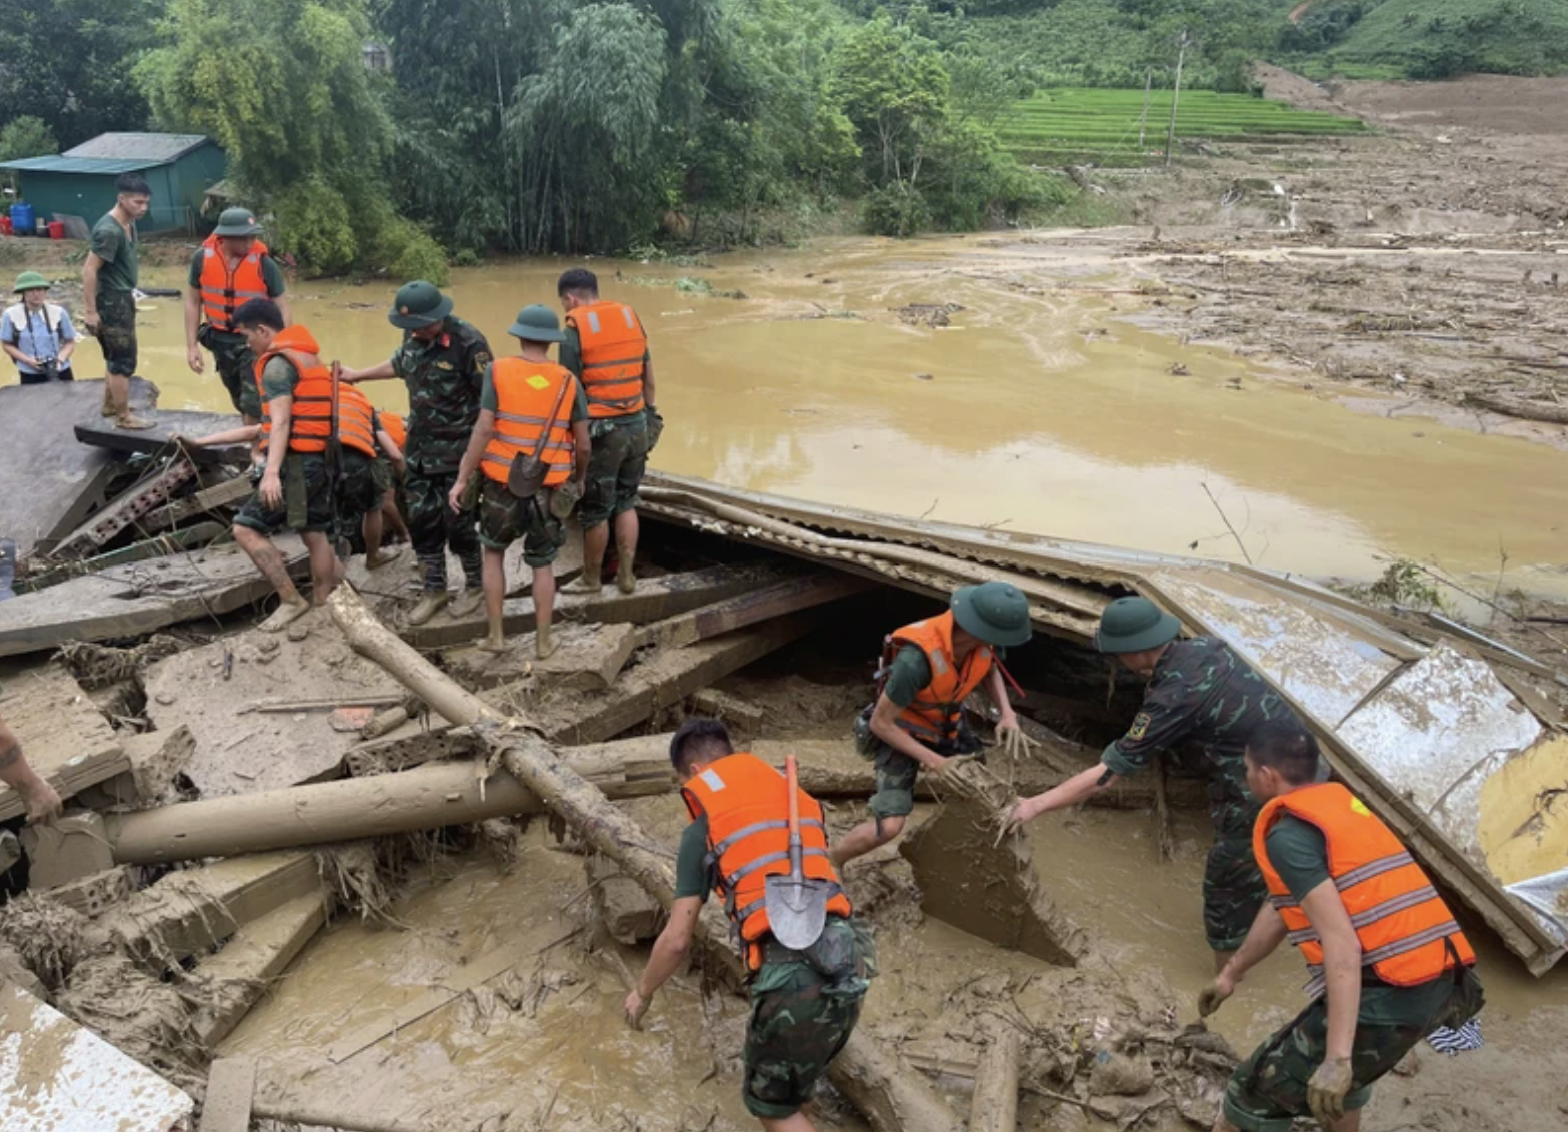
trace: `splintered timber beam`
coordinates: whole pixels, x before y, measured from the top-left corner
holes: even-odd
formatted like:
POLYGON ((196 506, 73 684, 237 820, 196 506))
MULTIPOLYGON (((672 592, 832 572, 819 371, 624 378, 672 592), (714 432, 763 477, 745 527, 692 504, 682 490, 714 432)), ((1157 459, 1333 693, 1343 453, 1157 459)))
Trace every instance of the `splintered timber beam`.
MULTIPOLYGON (((661 847, 557 754, 524 720, 504 717, 454 683, 380 622, 348 586, 340 586, 329 601, 332 616, 355 649, 378 663, 447 720, 472 726, 483 743, 519 781, 532 790, 596 850, 611 859, 667 909, 674 901, 674 869, 661 847)), ((927 1083, 869 1035, 856 1032, 829 1070, 832 1080, 879 1132, 950 1132, 960 1125, 947 1103, 927 1083)), ((707 961, 718 964, 738 990, 741 984, 739 965, 721 917, 712 909, 699 920, 698 935, 707 961)))
POLYGON ((969 1132, 1018 1132, 1018 1078, 1022 1044, 1020 1035, 1014 1027, 1002 1021, 993 1019, 986 1032, 987 1042, 979 1061, 972 1100, 969 1132))
MULTIPOLYGON (((348 779, 196 801, 120 815, 106 815, 106 834, 117 863, 146 865, 214 856, 226 857, 285 848, 293 848, 477 822, 496 817, 544 812, 539 796, 508 773, 483 778, 470 762, 430 764, 394 774, 348 779)), ((626 760, 599 755, 572 762, 573 772, 608 797, 623 798, 670 791, 675 787, 666 760, 626 760)))

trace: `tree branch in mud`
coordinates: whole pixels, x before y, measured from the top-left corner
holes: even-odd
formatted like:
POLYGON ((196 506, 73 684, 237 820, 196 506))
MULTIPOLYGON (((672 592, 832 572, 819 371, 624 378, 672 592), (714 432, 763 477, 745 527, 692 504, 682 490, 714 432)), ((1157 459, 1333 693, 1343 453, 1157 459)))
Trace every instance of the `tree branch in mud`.
MULTIPOLYGON (((594 847, 617 864, 667 910, 673 902, 675 872, 667 852, 589 782, 576 773, 523 718, 505 718, 451 680, 383 624, 347 584, 336 589, 329 603, 333 618, 353 648, 378 664, 453 724, 470 725, 492 756, 594 847)), ((960 1124, 948 1105, 917 1072, 867 1034, 856 1032, 829 1070, 832 1081, 879 1132, 950 1132, 960 1124)), ((699 921, 698 938, 705 961, 739 990, 743 985, 740 961, 731 945, 722 915, 710 904, 699 921)))

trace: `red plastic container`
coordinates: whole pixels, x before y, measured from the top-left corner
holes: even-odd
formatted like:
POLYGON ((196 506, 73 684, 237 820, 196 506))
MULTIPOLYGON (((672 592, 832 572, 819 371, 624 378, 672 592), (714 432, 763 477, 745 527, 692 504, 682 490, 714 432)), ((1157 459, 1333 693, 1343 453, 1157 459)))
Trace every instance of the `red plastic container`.
POLYGON ((8 215, 0 214, 0 235, 8 236, 12 234, 13 230, 11 221, 8 215))
POLYGON ((54 240, 62 240, 64 236, 65 227, 62 221, 50 221, 47 225, 49 239, 54 240))

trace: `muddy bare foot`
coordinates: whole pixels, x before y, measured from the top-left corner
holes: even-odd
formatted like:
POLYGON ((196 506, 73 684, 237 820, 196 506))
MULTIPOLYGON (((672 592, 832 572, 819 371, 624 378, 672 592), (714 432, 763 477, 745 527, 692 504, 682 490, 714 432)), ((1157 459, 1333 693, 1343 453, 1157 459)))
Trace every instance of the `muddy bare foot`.
POLYGON ((475 646, 477 650, 492 655, 497 655, 503 653, 508 649, 504 638, 487 638, 475 646))
POLYGON ((394 551, 382 551, 375 554, 366 556, 366 569, 371 570, 376 570, 397 560, 400 552, 394 551))
POLYGON ((624 594, 632 594, 636 588, 636 579, 631 565, 623 561, 617 571, 616 584, 619 591, 624 594))
POLYGON ((561 588, 561 593, 584 595, 599 595, 602 591, 602 581, 596 578, 590 578, 587 574, 583 574, 561 588))
POLYGON ((311 606, 302 599, 296 602, 283 602, 259 627, 263 632, 274 633, 279 632, 310 612, 311 606))
POLYGON ((535 652, 537 659, 543 660, 554 654, 559 649, 559 642, 554 639, 549 626, 536 631, 535 652))
POLYGON ((115 427, 119 429, 132 430, 146 430, 154 427, 152 422, 128 413, 125 415, 117 417, 115 427))

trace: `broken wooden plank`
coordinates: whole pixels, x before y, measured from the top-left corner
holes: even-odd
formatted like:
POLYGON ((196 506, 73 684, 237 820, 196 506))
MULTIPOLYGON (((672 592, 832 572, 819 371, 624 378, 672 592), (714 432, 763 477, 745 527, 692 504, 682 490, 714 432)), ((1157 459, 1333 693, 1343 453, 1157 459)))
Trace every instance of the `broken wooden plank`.
POLYGON ((156 508, 166 503, 179 491, 196 478, 196 465, 184 455, 177 455, 164 468, 145 478, 97 511, 85 522, 62 539, 50 551, 51 558, 61 559, 90 555, 156 508))
POLYGON ((637 638, 638 648, 653 645, 680 647, 788 614, 809 609, 868 590, 872 584, 855 576, 833 573, 819 573, 784 580, 639 628, 637 638))
POLYGON ((155 963, 177 961, 211 950, 247 922, 253 921, 300 897, 322 892, 323 884, 314 855, 307 852, 277 852, 238 857, 166 875, 102 917, 100 922, 130 953, 155 963))
MULTIPOLYGON (((116 429, 113 419, 95 415, 76 423, 73 437, 80 445, 107 450, 120 455, 159 455, 175 450, 172 436, 200 437, 237 428, 243 423, 239 415, 185 410, 151 409, 138 414, 150 423, 150 428, 139 430, 116 429)), ((249 463, 249 445, 244 442, 225 446, 186 449, 199 463, 235 462, 249 463)))
POLYGON ((241 927, 216 955, 199 961, 195 971, 188 976, 193 987, 201 989, 201 1003, 194 1021, 196 1032, 206 1048, 213 1048, 228 1036, 320 929, 326 924, 330 902, 326 893, 320 891, 296 898, 241 927))
MULTIPOLYGON (((73 430, 77 422, 99 420, 103 384, 95 380, 0 387, 0 420, 5 421, 6 439, 0 446, 0 483, 7 487, 0 495, 0 536, 16 541, 19 561, 25 561, 77 527, 103 499, 103 493, 119 466, 109 452, 77 443, 73 430)), ((132 402, 143 403, 156 399, 156 387, 135 378, 130 385, 132 402)))
MULTIPOLYGON (((680 614, 767 586, 787 575, 787 569, 777 564, 752 563, 717 566, 640 581, 636 591, 628 596, 609 586, 598 595, 557 594, 554 618, 557 624, 573 621, 605 623, 647 623, 680 614)), ((482 610, 466 618, 440 618, 425 625, 400 630, 405 640, 420 649, 446 648, 483 638, 488 626, 482 610)), ((503 629, 509 635, 532 632, 536 626, 532 598, 508 599, 503 608, 503 629)))
POLYGON ((403 690, 377 666, 358 657, 327 617, 314 615, 303 622, 309 631, 302 640, 254 629, 157 661, 143 677, 148 699, 146 713, 159 732, 188 727, 197 745, 183 770, 204 797, 272 790, 338 776, 344 754, 359 742, 357 735, 333 730, 328 712, 292 706, 282 712, 257 710, 270 704, 328 703, 333 706, 400 703, 403 690))
POLYGON ((0 983, 0 1127, 7 1132, 173 1132, 187 1127, 195 1105, 191 1098, 155 1073, 13 983, 0 983))
POLYGON ((977 763, 948 769, 939 787, 947 796, 939 809, 900 844, 900 852, 910 863, 921 891, 921 908, 929 915, 1003 947, 1018 950, 1054 965, 1075 966, 1088 950, 1082 931, 1060 912, 1040 884, 1027 840, 1021 834, 1003 835, 1001 823, 1016 797, 1006 784, 977 763))
POLYGON ((665 920, 664 908, 638 884, 622 874, 618 865, 598 855, 585 857, 585 872, 593 894, 593 902, 601 923, 610 936, 623 945, 632 946, 656 938, 665 920))
MULTIPOLYGON (((117 566, 0 603, 0 657, 56 648, 67 641, 102 641, 143 635, 190 620, 219 616, 268 599, 274 591, 241 549, 230 544, 117 566)), ((309 573, 304 545, 293 535, 281 535, 274 539, 292 575, 301 579, 309 573)))
POLYGON ((694 713, 718 719, 726 724, 732 732, 747 736, 754 736, 760 734, 766 715, 765 710, 759 705, 736 695, 714 688, 698 690, 691 698, 691 707, 694 713))
MULTIPOLYGON (((502 772, 486 777, 473 763, 434 763, 397 773, 296 786, 266 792, 211 798, 125 814, 105 814, 105 834, 117 863, 151 864, 353 840, 482 821, 490 818, 543 812, 540 799, 502 772)), ((594 755, 572 760, 573 769, 612 798, 624 798, 672 791, 676 782, 667 760, 626 759, 594 755)))
MULTIPOLYGON (((21 741, 25 755, 33 769, 52 784, 63 799, 69 799, 95 783, 104 782, 131 768, 118 735, 69 672, 55 662, 6 680, 0 692, 0 712, 21 741)), ((19 795, 10 787, 0 784, 0 821, 24 815, 27 810, 19 795)), ((27 599, 19 598, 0 605, 0 620, 6 608, 27 599)))
POLYGON ((256 1061, 251 1057, 225 1057, 214 1060, 210 1068, 206 1092, 204 1098, 199 1132, 249 1132, 252 1115, 252 1105, 256 1081, 256 1061))

